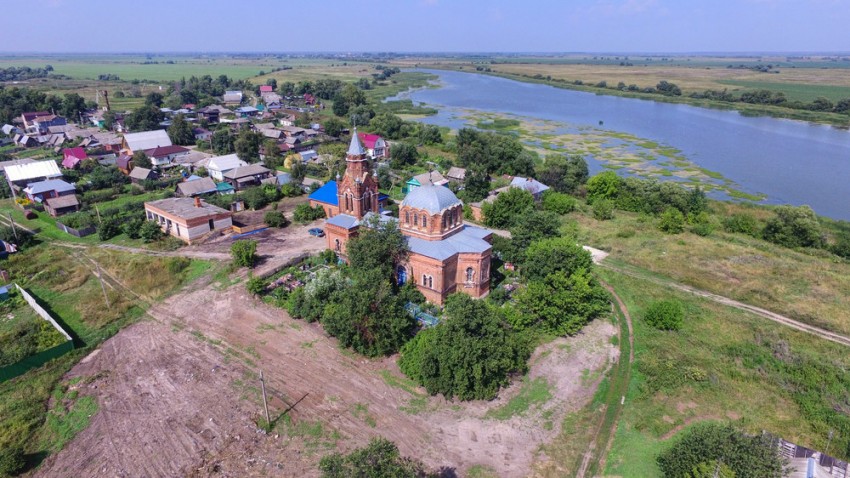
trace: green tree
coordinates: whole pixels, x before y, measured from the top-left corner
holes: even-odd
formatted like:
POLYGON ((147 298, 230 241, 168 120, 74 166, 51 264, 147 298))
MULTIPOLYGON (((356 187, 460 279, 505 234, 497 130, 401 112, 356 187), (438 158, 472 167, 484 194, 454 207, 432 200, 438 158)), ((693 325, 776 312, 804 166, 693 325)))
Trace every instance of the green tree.
POLYGON ((685 313, 684 308, 681 302, 674 300, 666 300, 664 301, 655 301, 648 306, 644 314, 644 319, 648 324, 657 329, 662 330, 675 331, 680 329, 683 324, 685 313))
POLYGON ((281 228, 286 227, 289 223, 281 211, 267 211, 264 216, 264 223, 271 227, 281 228))
POLYGON ((411 378, 416 377, 431 395, 441 393, 447 398, 456 397, 462 400, 493 399, 501 387, 508 383, 510 374, 524 372, 531 349, 527 341, 512 331, 506 324, 499 310, 491 306, 485 301, 477 301, 465 294, 459 293, 448 296, 445 306, 445 319, 436 326, 420 333, 403 348, 400 363, 403 371, 410 372, 411 378), (427 341, 431 346, 423 347, 419 341, 427 341))
POLYGON ((374 271, 381 271, 381 276, 389 280, 393 278, 395 273, 395 267, 406 259, 409 252, 406 239, 399 229, 397 222, 393 221, 380 222, 376 217, 366 221, 365 227, 361 227, 358 235, 347 242, 346 249, 351 267, 359 272, 374 271))
POLYGON ((525 288, 518 291, 515 295, 517 313, 509 315, 513 326, 520 330, 533 327, 550 334, 561 335, 575 335, 589 322, 610 310, 608 295, 591 274, 585 269, 580 269, 571 275, 561 271, 549 275, 543 280, 530 281, 525 288))
POLYGON ((80 117, 80 114, 86 111, 86 103, 83 97, 76 93, 69 93, 64 95, 64 98, 62 102, 62 115, 72 121, 79 121, 80 117))
POLYGON ((749 436, 728 425, 713 423, 702 423, 686 430, 681 438, 658 456, 657 461, 663 476, 667 478, 677 478, 687 476, 702 463, 721 460, 738 478, 778 478, 786 475, 787 463, 780 455, 780 450, 775 439, 765 434, 749 436))
POLYGON ((576 206, 576 199, 569 195, 552 190, 548 190, 544 192, 542 200, 542 206, 544 210, 553 212, 562 215, 567 214, 575 210, 576 206))
POLYGON ((491 184, 489 175, 483 167, 477 166, 473 166, 467 169, 463 193, 464 197, 467 202, 477 202, 482 200, 488 196, 491 184))
POLYGON ((528 281, 543 280, 548 276, 560 272, 570 276, 580 270, 592 270, 592 255, 572 239, 564 237, 553 237, 533 242, 525 252, 525 258, 521 272, 528 281))
POLYGON ((255 163, 259 161, 259 151, 260 145, 264 137, 261 133, 253 131, 247 128, 243 128, 239 133, 234 143, 234 149, 237 155, 240 159, 249 163, 255 163))
POLYGON ((187 122, 182 114, 177 114, 174 118, 171 125, 168 128, 167 133, 173 144, 182 146, 194 144, 194 134, 191 125, 187 122))
POLYGON ((294 161, 290 169, 290 173, 293 184, 300 185, 303 181, 306 176, 307 172, 307 165, 300 161, 294 161))
POLYGON ((229 154, 234 152, 234 141, 229 128, 225 126, 216 130, 213 134, 211 140, 211 145, 215 153, 221 155, 229 154))
POLYGON ((601 199, 593 202, 592 208, 592 212, 595 219, 602 221, 606 220, 610 220, 614 218, 614 209, 615 205, 613 200, 608 199, 601 199))
POLYGON ((559 236, 559 231, 561 223, 560 218, 557 214, 546 211, 531 210, 518 218, 515 225, 510 230, 512 238, 511 245, 515 249, 513 257, 523 263, 523 258, 528 247, 533 243, 540 240, 559 236))
POLYGON ((516 224, 523 215, 528 213, 534 208, 534 199, 531 193, 523 189, 515 187, 511 187, 498 195, 494 201, 484 203, 482 209, 485 224, 491 227, 500 228, 509 228, 516 224))
POLYGON ((605 199, 615 200, 623 181, 614 171, 605 171, 590 178, 587 183, 587 199, 589 204, 595 201, 605 199))
POLYGON ((797 207, 785 205, 776 208, 776 216, 768 220, 763 231, 763 238, 769 241, 787 247, 810 247, 819 248, 825 246, 825 238, 816 214, 809 206, 801 206, 797 207))
POLYGON ((736 213, 726 218, 722 222, 725 231, 732 233, 741 233, 749 235, 755 235, 758 231, 758 222, 752 215, 745 213, 736 213))
POLYGON ((149 169, 152 168, 152 164, 151 160, 144 151, 135 151, 132 157, 133 167, 140 167, 149 169))
POLYGON ((361 354, 371 357, 393 354, 413 336, 416 325, 415 321, 404 309, 403 305, 393 291, 392 279, 386 276, 382 267, 368 270, 358 270, 354 275, 354 284, 336 293, 325 307, 321 319, 325 331, 339 340, 341 345, 351 348, 361 354))
POLYGON ((237 266, 250 268, 255 265, 257 258, 256 252, 257 246, 257 242, 253 240, 236 240, 231 246, 231 253, 234 262, 237 266))
POLYGON ((332 137, 338 138, 342 133, 345 128, 345 124, 340 120, 336 118, 330 117, 323 123, 325 134, 332 137))
POLYGON ((660 218, 658 226, 660 230, 669 234, 681 234, 684 230, 685 218, 681 211, 673 207, 670 207, 663 212, 660 218))
POLYGON ((145 106, 153 106, 159 108, 162 106, 164 99, 163 95, 157 92, 150 92, 145 98, 145 106))
POLYGON ((157 106, 147 105, 136 108, 130 115, 125 118, 125 123, 128 128, 133 131, 148 131, 155 130, 160 128, 160 122, 164 120, 164 115, 157 106))
POLYGON ((357 449, 346 455, 336 452, 322 458, 319 464, 319 468, 322 478, 420 478, 431 475, 427 475, 422 464, 409 458, 402 457, 394 443, 383 438, 373 438, 366 447, 357 449))
MULTIPOLYGON (((405 122, 399 117, 391 113, 382 113, 375 116, 370 123, 370 127, 376 133, 383 137, 390 139, 402 139, 405 128, 405 122)), ((392 153, 396 153, 394 149, 392 153)))
POLYGON ((394 143, 391 152, 391 167, 395 169, 400 169, 406 166, 415 164, 419 157, 418 149, 414 145, 404 142, 397 142, 399 143, 394 143))
POLYGON ((139 233, 139 237, 146 243, 150 243, 158 240, 163 237, 163 232, 160 226, 156 222, 150 221, 146 221, 140 226, 139 233))

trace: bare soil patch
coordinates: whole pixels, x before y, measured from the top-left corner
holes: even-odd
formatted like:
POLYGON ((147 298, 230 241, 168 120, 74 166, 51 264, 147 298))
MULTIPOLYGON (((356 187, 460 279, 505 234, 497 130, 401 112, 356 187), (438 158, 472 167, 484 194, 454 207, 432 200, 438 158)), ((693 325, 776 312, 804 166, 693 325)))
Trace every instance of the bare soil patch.
POLYGON ((615 326, 600 320, 587 327, 579 336, 555 341, 539 348, 532 358, 529 380, 542 377, 551 387, 551 399, 502 421, 486 417, 488 411, 508 403, 522 391, 519 379, 493 402, 448 402, 440 397, 431 397, 403 380, 393 358, 370 361, 338 348, 336 341, 326 336, 319 325, 297 321, 247 295, 241 284, 219 292, 212 284, 200 284, 150 309, 153 318, 123 330, 70 372, 71 376, 96 377, 81 388, 80 394, 94 395, 101 407, 89 426, 61 452, 45 461, 36 476, 59 476, 71 470, 78 476, 317 476, 317 461, 327 452, 351 450, 380 435, 395 441, 404 455, 416 457, 432 468, 449 467, 462 474, 474 465, 487 465, 504 477, 527 476, 539 446, 555 437, 565 414, 583 407, 589 401, 605 369, 617 358, 618 349, 609 343, 615 326), (262 368, 265 373, 273 419, 278 418, 276 428, 267 436, 254 425, 262 410, 256 373, 262 368))

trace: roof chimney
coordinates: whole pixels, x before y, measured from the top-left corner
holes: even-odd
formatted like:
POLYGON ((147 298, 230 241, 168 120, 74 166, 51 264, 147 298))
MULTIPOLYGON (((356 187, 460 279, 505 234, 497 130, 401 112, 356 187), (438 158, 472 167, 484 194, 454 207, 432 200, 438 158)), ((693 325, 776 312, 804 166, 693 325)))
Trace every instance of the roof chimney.
POLYGON ((199 208, 202 207, 201 198, 197 196, 194 199, 194 203, 195 207, 199 208))

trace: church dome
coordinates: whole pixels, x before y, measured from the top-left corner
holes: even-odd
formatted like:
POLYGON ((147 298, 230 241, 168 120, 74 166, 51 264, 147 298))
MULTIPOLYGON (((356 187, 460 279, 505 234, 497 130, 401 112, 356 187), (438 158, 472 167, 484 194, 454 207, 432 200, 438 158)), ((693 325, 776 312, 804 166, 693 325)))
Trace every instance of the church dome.
POLYGON ((416 188, 405 197, 401 205, 417 209, 425 210, 433 214, 440 213, 449 208, 462 204, 455 194, 446 187, 428 184, 416 188))

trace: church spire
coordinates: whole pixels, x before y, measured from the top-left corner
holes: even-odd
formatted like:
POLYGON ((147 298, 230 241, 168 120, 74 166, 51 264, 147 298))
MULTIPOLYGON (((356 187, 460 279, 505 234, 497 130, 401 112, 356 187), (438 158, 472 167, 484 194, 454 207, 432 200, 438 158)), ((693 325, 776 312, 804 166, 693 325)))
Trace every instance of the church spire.
POLYGON ((355 156, 359 157, 365 154, 365 152, 361 144, 355 126, 352 136, 351 141, 347 153, 348 156, 355 156))

